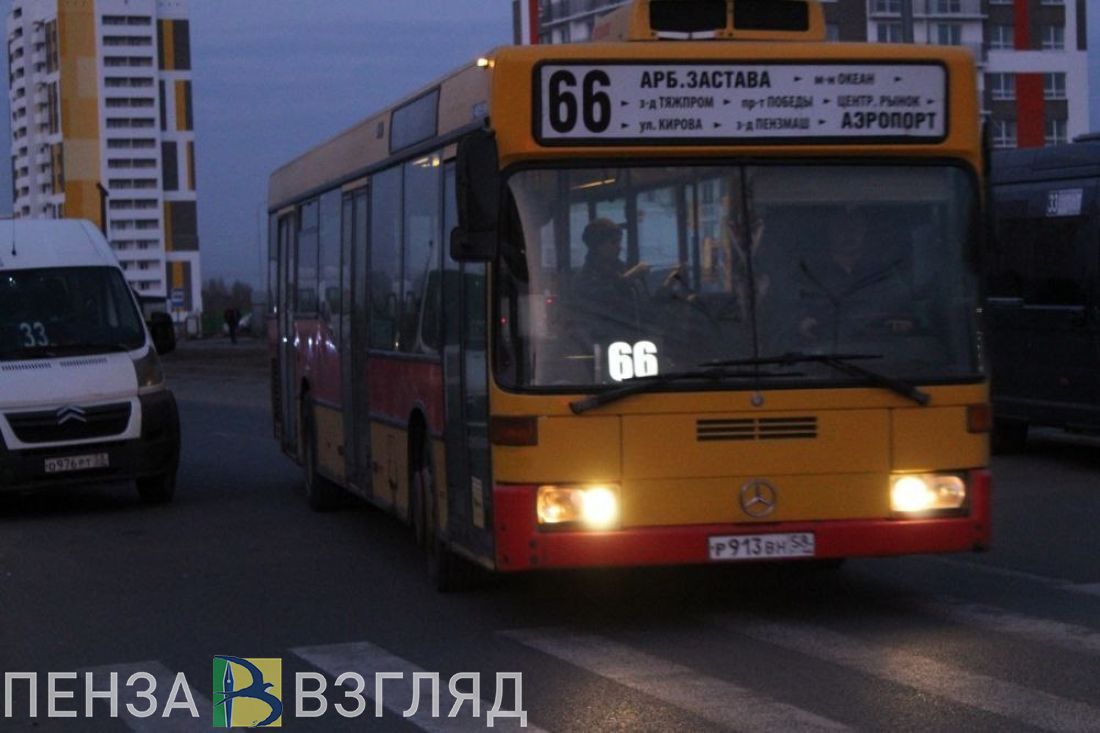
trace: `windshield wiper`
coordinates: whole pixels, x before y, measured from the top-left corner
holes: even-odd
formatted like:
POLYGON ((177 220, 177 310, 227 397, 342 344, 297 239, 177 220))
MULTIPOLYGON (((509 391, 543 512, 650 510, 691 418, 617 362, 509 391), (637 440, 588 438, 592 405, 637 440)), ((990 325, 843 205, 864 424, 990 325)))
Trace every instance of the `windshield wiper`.
POLYGON ((703 363, 699 366, 715 367, 756 366, 769 365, 788 366, 800 363, 821 363, 843 373, 861 378, 877 386, 890 390, 923 406, 928 405, 931 399, 930 395, 907 382, 866 368, 853 362, 863 360, 883 358, 881 354, 848 353, 826 354, 815 354, 800 352, 790 352, 782 355, 749 359, 720 360, 703 363))
POLYGON ((749 379, 805 376, 800 372, 771 372, 731 370, 716 364, 711 369, 674 372, 646 377, 636 377, 618 387, 571 402, 569 406, 574 414, 579 414, 632 395, 657 390, 679 381, 738 379, 749 379))

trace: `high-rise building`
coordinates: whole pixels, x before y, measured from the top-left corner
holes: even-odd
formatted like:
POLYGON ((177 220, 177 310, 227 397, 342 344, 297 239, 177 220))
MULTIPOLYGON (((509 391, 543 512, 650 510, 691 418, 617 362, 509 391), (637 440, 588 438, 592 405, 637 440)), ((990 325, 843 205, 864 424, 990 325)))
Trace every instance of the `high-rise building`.
MULTIPOLYGON (((1034 147, 1068 141, 1093 129, 1100 130, 1100 64, 1093 63, 1091 96, 1088 56, 1100 58, 1096 42, 1089 45, 1086 0, 822 0, 828 40, 860 42, 921 43, 962 46, 970 50, 977 61, 983 113, 988 120, 996 147, 1034 147), (1095 110, 1090 124, 1090 99, 1095 110)), ((516 40, 522 43, 563 43, 589 40, 595 19, 630 0, 514 0, 516 40)), ((1093 19, 1094 34, 1100 37, 1100 20, 1093 19)))
POLYGON ((104 230, 133 289, 145 299, 171 299, 174 308, 192 312, 202 310, 199 254, 189 25, 186 0, 13 0, 7 24, 11 117, 13 215, 17 217, 69 217, 90 219, 104 230))

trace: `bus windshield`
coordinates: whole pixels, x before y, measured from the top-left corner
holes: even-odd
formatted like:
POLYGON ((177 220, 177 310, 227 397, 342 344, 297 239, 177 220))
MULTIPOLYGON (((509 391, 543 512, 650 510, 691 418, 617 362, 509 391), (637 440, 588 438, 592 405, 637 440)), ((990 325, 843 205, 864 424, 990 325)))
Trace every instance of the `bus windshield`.
MULTIPOLYGON (((784 354, 858 354, 881 375, 922 382, 969 379, 980 375, 976 318, 977 288, 972 255, 976 202, 974 179, 959 167, 947 165, 650 165, 522 170, 509 177, 512 222, 501 246, 495 370, 502 385, 512 388, 592 388, 637 378, 702 369, 710 362, 750 359, 784 354)), ((809 383, 856 383, 856 377, 810 360, 793 372, 769 374, 768 386, 799 386, 809 383)))
POLYGON ((0 359, 40 358, 106 351, 136 350, 145 344, 145 331, 133 298, 120 272, 112 267, 68 267, 0 271, 0 359))

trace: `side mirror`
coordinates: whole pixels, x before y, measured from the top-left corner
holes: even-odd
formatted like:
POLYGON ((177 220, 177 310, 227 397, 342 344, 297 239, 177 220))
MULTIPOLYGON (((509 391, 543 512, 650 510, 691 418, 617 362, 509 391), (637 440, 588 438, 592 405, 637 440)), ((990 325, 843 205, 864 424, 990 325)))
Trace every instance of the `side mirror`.
POLYGON ((165 355, 175 350, 176 342, 175 327, 169 315, 162 312, 156 312, 151 315, 148 325, 155 349, 159 355, 165 355))
POLYGON ((498 227, 501 193, 501 181, 498 150, 494 134, 488 130, 480 130, 460 139, 458 144, 456 166, 456 185, 458 225, 451 233, 450 252, 452 259, 459 261, 489 261, 495 259, 497 253, 498 227))

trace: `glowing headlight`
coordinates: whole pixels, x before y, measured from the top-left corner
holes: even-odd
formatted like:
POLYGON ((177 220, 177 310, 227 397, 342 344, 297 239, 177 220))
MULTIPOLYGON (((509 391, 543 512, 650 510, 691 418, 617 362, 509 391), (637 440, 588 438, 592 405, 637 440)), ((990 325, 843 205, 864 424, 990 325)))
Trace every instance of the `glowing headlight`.
POLYGON ((960 476, 949 474, 899 474, 891 477, 891 506, 893 511, 901 513, 918 513, 942 510, 959 509, 966 499, 966 483, 960 476))
POLYGON ((547 485, 538 487, 537 510, 539 524, 552 524, 579 523, 594 529, 605 529, 613 527, 618 523, 619 513, 617 487, 602 485, 567 487, 547 485))

